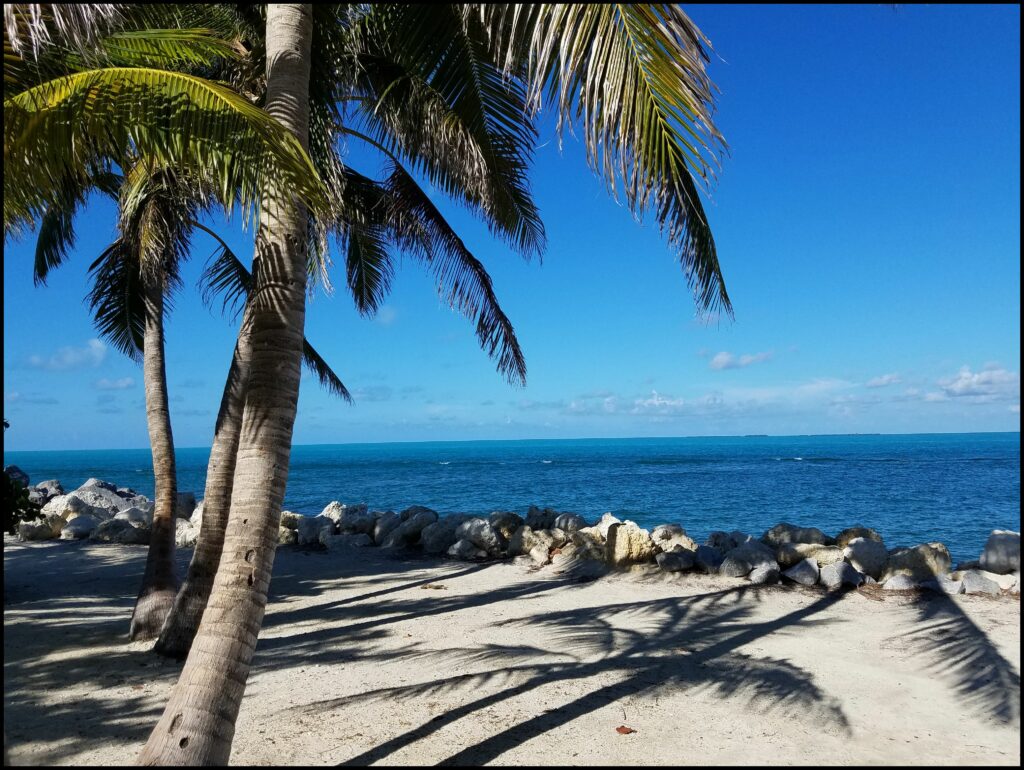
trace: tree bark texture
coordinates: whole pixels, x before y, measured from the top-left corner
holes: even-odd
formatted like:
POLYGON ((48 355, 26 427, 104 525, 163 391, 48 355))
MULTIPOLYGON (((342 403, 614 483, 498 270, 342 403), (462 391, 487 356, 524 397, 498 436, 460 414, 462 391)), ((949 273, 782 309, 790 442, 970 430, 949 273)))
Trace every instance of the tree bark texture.
POLYGON ((129 638, 134 641, 156 639, 173 603, 177 588, 174 564, 175 534, 175 512, 177 501, 176 468, 172 431, 169 412, 164 352, 163 309, 163 287, 158 281, 146 288, 145 306, 146 310, 143 357, 144 382, 148 430, 154 470, 155 500, 151 525, 151 538, 144 575, 130 624, 129 638))
MULTIPOLYGON (((287 476, 300 375, 306 291, 306 210, 271 179, 265 186, 256 245, 258 257, 253 291, 250 296, 252 360, 223 552, 208 605, 180 677, 172 691, 169 702, 140 757, 141 764, 228 764, 236 721, 266 605, 287 476)), ((313 8, 309 5, 267 5, 267 110, 307 145, 308 101, 313 8)))

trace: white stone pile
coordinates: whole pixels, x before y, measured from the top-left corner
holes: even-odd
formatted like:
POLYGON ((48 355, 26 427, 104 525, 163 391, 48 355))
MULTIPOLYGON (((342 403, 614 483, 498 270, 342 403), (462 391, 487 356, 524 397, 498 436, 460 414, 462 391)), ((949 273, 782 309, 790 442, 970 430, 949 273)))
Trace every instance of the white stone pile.
MULTIPOLYGON (((427 507, 414 505, 402 511, 370 511, 366 504, 332 502, 316 517, 283 511, 278 544, 334 550, 363 547, 410 548, 463 561, 510 559, 515 563, 586 578, 614 569, 658 570, 663 572, 716 574, 756 584, 788 583, 836 589, 878 584, 883 590, 927 590, 950 594, 1020 595, 1020 533, 993 530, 979 559, 953 567, 947 547, 937 542, 888 548, 877 530, 862 526, 849 527, 832 537, 816 528, 780 523, 758 537, 739 531, 713 531, 702 545, 695 542, 679 524, 663 524, 649 531, 628 520, 622 521, 609 512, 591 525, 578 514, 531 506, 524 517, 509 511, 496 511, 487 516, 452 514, 441 516, 427 507)), ((59 538, 130 544, 148 544, 153 502, 135 492, 95 478, 67 495, 57 481, 42 482, 29 489, 44 501, 41 519, 18 526, 23 541, 59 538)), ((181 493, 178 500, 176 541, 179 547, 194 546, 201 524, 204 505, 190 493, 181 493)))

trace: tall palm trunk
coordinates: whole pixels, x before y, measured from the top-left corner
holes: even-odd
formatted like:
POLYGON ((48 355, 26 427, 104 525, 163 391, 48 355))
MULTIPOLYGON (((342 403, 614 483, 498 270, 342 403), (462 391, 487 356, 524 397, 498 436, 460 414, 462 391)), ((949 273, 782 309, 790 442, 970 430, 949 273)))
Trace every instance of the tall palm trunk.
MULTIPOLYGON (((252 360, 224 548, 211 596, 192 647, 166 708, 139 758, 142 764, 226 764, 229 759, 235 724, 265 608, 288 470, 292 430, 297 406, 305 307, 306 263, 306 213, 275 180, 269 180, 263 201, 257 244, 259 259, 251 298, 252 360)), ((308 131, 308 100, 312 22, 312 5, 274 4, 267 5, 267 111, 281 121, 306 146, 308 131)))
POLYGON ((172 432, 169 413, 164 353, 163 308, 163 288, 160 281, 151 281, 153 285, 146 287, 143 364, 147 422, 152 455, 155 487, 155 504, 152 515, 151 538, 143 581, 132 616, 129 634, 131 640, 149 640, 157 636, 174 602, 177 586, 174 570, 176 487, 176 468, 172 432))
POLYGON ((249 317, 247 312, 243 319, 223 393, 216 424, 216 429, 208 463, 201 526, 186 578, 178 593, 155 646, 155 652, 165 656, 182 660, 187 656, 207 605, 221 557, 232 494, 233 480, 242 422, 251 351, 248 329, 249 317))

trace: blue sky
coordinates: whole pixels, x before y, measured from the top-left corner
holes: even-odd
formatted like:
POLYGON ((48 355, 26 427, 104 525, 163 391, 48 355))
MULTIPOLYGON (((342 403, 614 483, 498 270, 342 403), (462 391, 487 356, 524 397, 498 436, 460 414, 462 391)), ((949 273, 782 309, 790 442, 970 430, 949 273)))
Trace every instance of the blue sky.
MULTIPOLYGON (((542 131, 531 178, 550 241, 542 263, 524 263, 459 207, 442 203, 450 220, 488 269, 527 356, 528 387, 507 386, 475 342, 472 324, 442 304, 422 266, 406 262, 380 315, 368 320, 355 313, 338 271, 334 296, 317 295, 307 310, 307 336, 355 393, 356 406, 341 404, 304 377, 295 432, 295 443, 584 437, 1020 430, 1020 13, 1018 7, 873 5, 853 7, 694 7, 687 9, 716 47, 710 73, 721 90, 717 123, 732 147, 707 206, 736 317, 708 322, 698 318, 682 273, 650 217, 639 225, 585 166, 582 145, 566 136, 561 152, 551 130, 542 131)), ((31 284, 31 240, 6 244, 4 264, 4 405, 6 450, 147 447, 141 369, 98 340, 85 304, 86 268, 113 235, 113 209, 98 200, 78 222, 79 239, 75 257, 41 289, 31 284)), ((227 318, 202 306, 192 286, 214 245, 197 235, 192 263, 168 326, 167 362, 175 438, 178 446, 208 446, 236 329, 227 318)), ((251 236, 215 217, 211 221, 243 255, 251 254, 251 236)), ((373 171, 372 157, 353 155, 353 166, 373 171)))

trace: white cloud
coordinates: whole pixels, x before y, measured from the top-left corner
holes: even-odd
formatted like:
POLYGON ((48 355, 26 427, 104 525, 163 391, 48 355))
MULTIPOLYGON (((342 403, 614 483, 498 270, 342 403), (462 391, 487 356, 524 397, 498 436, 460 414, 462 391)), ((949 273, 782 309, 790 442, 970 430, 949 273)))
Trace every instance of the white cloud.
POLYGON ((879 388, 901 383, 902 381, 901 377, 895 373, 889 373, 873 378, 865 383, 865 387, 870 388, 879 388))
POLYGON ((121 390, 128 389, 134 386, 135 380, 131 377, 124 377, 114 380, 103 378, 99 379, 94 383, 94 387, 101 390, 121 390))
POLYGON ((996 401, 1019 401, 1020 385, 1019 373, 1009 371, 989 362, 980 372, 974 372, 967 366, 963 366, 955 376, 940 379, 938 383, 943 395, 949 398, 962 398, 981 403, 996 401))
POLYGON ((771 359, 774 354, 770 351, 753 354, 745 354, 738 356, 725 350, 716 354, 709 363, 709 367, 714 370, 721 370, 739 368, 744 368, 750 365, 766 361, 771 359))
POLYGON ((69 370, 90 367, 94 368, 100 365, 105 358, 107 349, 99 339, 90 339, 84 347, 78 348, 68 346, 60 348, 56 353, 48 357, 37 355, 30 356, 28 362, 30 367, 51 370, 69 370))

